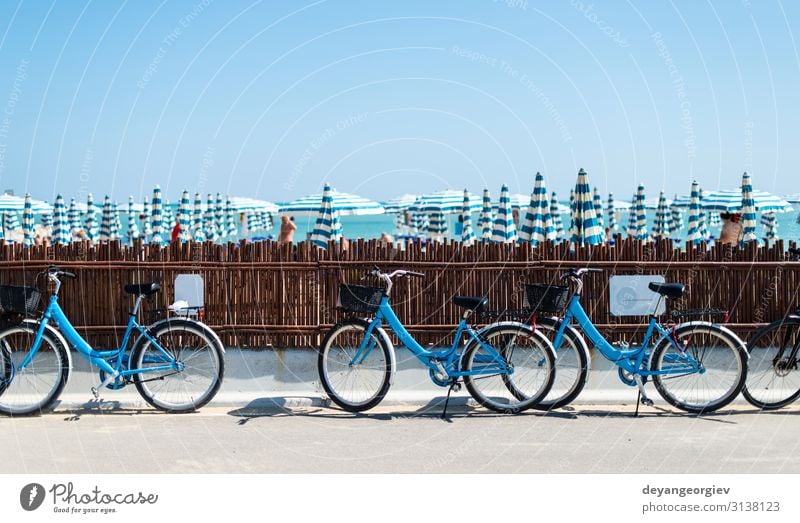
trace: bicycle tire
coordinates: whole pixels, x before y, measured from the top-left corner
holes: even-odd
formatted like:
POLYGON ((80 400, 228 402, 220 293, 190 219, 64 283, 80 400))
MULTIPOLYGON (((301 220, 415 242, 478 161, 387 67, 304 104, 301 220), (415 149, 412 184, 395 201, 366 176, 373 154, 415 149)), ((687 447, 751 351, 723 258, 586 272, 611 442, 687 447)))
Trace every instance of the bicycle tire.
POLYGON ((0 347, 2 347, 4 366, 3 374, 6 383, 0 396, 0 414, 12 417, 36 415, 49 411, 62 392, 67 382, 70 368, 68 350, 58 339, 45 331, 42 335, 42 342, 36 354, 22 371, 18 367, 27 356, 36 336, 37 328, 29 324, 22 323, 4 328, 0 331, 0 347))
POLYGON ((706 413, 715 411, 727 405, 739 394, 745 383, 747 371, 747 353, 743 342, 731 332, 717 325, 706 322, 691 322, 679 325, 673 331, 674 338, 684 346, 684 350, 678 349, 669 337, 661 339, 651 355, 651 370, 657 372, 678 371, 682 368, 689 368, 681 362, 686 360, 684 354, 688 352, 700 365, 705 371, 668 374, 655 374, 652 381, 662 398, 675 407, 690 413, 706 413), (686 385, 686 391, 678 393, 677 388, 682 384, 686 385), (708 393, 708 398, 700 399, 699 395, 704 392, 708 393))
POLYGON ((748 376, 742 394, 751 405, 764 410, 775 410, 789 405, 800 397, 800 369, 798 369, 798 355, 789 361, 794 344, 800 343, 800 317, 788 316, 761 328, 748 343, 750 358, 748 362, 748 376), (780 361, 776 361, 782 345, 788 342, 780 361))
MULTIPOLYGON (((207 332, 208 327, 187 319, 170 319, 149 330, 149 335, 178 363, 183 364, 183 368, 160 371, 147 371, 133 374, 133 381, 139 393, 148 404, 162 411, 178 414, 192 412, 204 406, 212 400, 221 386, 224 376, 224 359, 223 352, 216 339, 211 337, 207 332)), ((139 336, 129 358, 129 369, 136 370, 163 366, 172 362, 145 336, 139 336)))
POLYGON ((463 372, 479 372, 480 374, 465 374, 464 379, 465 385, 472 396, 478 403, 491 410, 504 413, 518 413, 530 408, 546 396, 553 384, 555 376, 555 356, 551 345, 544 335, 524 324, 516 322, 501 322, 481 330, 481 338, 498 354, 503 358, 505 364, 512 363, 513 373, 496 371, 498 364, 496 357, 473 339, 464 350, 461 367, 463 372), (527 368, 528 372, 521 372, 527 368))
MULTIPOLYGON (((587 384, 589 369, 590 355, 588 347, 584 339, 574 327, 566 326, 559 349, 554 347, 556 358, 554 383, 546 397, 531 407, 540 410, 551 410, 561 408, 570 404, 581 394, 587 384)), ((552 343, 556 332, 560 327, 562 320, 557 318, 537 318, 536 327, 552 343)))
POLYGON ((382 401, 390 386, 393 361, 390 348, 381 334, 373 330, 370 334, 371 342, 375 344, 366 355, 370 363, 364 367, 363 362, 356 365, 350 364, 355 356, 369 325, 367 321, 359 319, 349 319, 335 325, 328 331, 319 348, 318 361, 318 371, 321 383, 326 394, 336 405, 349 412, 361 412, 371 409, 382 401), (379 351, 374 350, 379 347, 379 351))

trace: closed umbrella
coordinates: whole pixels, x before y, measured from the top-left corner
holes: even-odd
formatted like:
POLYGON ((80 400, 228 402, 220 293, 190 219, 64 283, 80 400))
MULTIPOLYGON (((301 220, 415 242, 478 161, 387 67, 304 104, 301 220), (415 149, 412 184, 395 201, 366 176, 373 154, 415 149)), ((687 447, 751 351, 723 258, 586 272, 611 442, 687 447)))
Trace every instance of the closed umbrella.
POLYGON ((151 220, 152 224, 152 234, 150 242, 157 245, 162 245, 166 242, 163 236, 162 207, 161 189, 159 185, 156 185, 153 192, 152 201, 152 216, 151 220))
POLYGON ((647 229, 645 199, 645 187, 640 184, 637 189, 636 198, 636 233, 634 238, 643 241, 648 241, 650 238, 647 229))
POLYGON ((111 228, 110 240, 117 240, 120 238, 121 228, 122 230, 120 215, 117 203, 112 201, 111 206, 111 211, 112 215, 111 228))
POLYGON ((516 226, 513 219, 512 210, 510 204, 508 187, 504 184, 501 189, 501 191, 497 213, 494 222, 492 233, 492 241, 502 243, 512 243, 517 241, 517 235, 516 226))
POLYGON ((761 223, 764 228, 765 239, 768 241, 773 241, 778 239, 778 225, 775 213, 771 212, 762 214, 761 219, 761 223))
POLYGON ((628 210, 628 218, 627 233, 630 238, 635 238, 637 231, 637 218, 636 197, 636 193, 634 193, 631 202, 631 204, 628 210))
POLYGON ((481 231, 481 240, 490 240, 492 232, 494 218, 492 208, 489 190, 485 188, 483 191, 481 212, 478 224, 478 229, 481 231))
POLYGON ((112 224, 112 211, 110 198, 106 195, 102 206, 101 223, 99 239, 102 241, 107 241, 110 239, 112 224))
POLYGON ((694 181, 691 187, 688 222, 687 241, 691 241, 696 244, 700 243, 705 240, 700 221, 700 192, 698 183, 694 181))
POLYGON ((217 241, 218 237, 216 224, 215 209, 216 211, 215 201, 212 195, 208 192, 206 208, 204 216, 204 229, 206 240, 211 241, 217 241))
POLYGON ((41 214, 40 221, 41 226, 45 228, 50 228, 53 224, 54 217, 53 213, 49 212, 45 212, 41 214))
POLYGON ((192 239, 191 231, 191 213, 189 195, 188 191, 184 190, 182 193, 179 205, 178 214, 179 236, 179 240, 182 244, 192 239))
POLYGON ((34 219, 32 205, 32 200, 29 194, 26 194, 24 203, 22 223, 23 229, 24 244, 26 247, 34 244, 35 233, 34 228, 34 219))
POLYGON ((652 236, 655 238, 668 238, 670 233, 669 226, 669 222, 670 216, 665 195, 661 190, 659 197, 656 213, 655 221, 652 230, 652 236))
POLYGON ((614 199, 612 193, 609 193, 608 201, 607 205, 608 227, 609 231, 613 234, 613 233, 618 231, 618 226, 616 218, 616 211, 614 199))
POLYGON ((670 233, 674 234, 682 230, 684 226, 682 213, 680 207, 673 203, 670 207, 671 217, 671 228, 670 233))
POLYGON ((137 222, 137 218, 136 205, 133 196, 129 196, 127 217, 128 221, 128 237, 131 244, 135 241, 134 240, 140 237, 140 231, 137 222))
POLYGON ((225 223, 226 223, 224 235, 228 237, 228 241, 236 241, 238 238, 238 228, 236 219, 237 215, 234 210, 229 198, 226 198, 225 213, 225 223))
POLYGON ((76 233, 78 231, 82 229, 81 222, 81 215, 76 202, 73 197, 70 202, 69 208, 67 214, 68 223, 69 223, 70 234, 76 233))
POLYGON ((215 217, 215 241, 222 241, 226 233, 226 227, 224 207, 221 194, 217 193, 214 207, 215 217))
POLYGON ((741 222, 743 231, 742 234, 742 243, 747 243, 753 241, 757 241, 757 237, 755 233, 757 223, 756 216, 755 204, 752 193, 753 189, 751 179, 749 174, 746 171, 743 175, 741 190, 742 190, 742 215, 741 222))
POLYGON ((312 243, 324 249, 327 248, 329 241, 338 241, 341 237, 341 228, 338 216, 338 212, 334 205, 333 191, 328 183, 325 183, 321 199, 320 199, 317 217, 310 239, 312 243))
POLYGON ((556 192, 552 192, 550 203, 550 213, 553 224, 554 231, 553 240, 556 241, 562 241, 564 233, 563 224, 561 217, 561 205, 558 201, 556 192))
POLYGON ((164 229, 165 237, 171 237, 171 232, 176 223, 175 214, 174 216, 173 208, 169 200, 165 200, 162 205, 162 221, 164 229))
POLYGON ((547 190, 543 175, 537 172, 533 191, 523 224, 520 229, 519 239, 523 241, 529 241, 534 245, 547 240, 551 240, 555 239, 555 230, 550 212, 547 190))
POLYGON ((259 214, 251 211, 246 214, 246 221, 248 233, 250 236, 262 229, 259 214))
POLYGON ((151 211, 151 207, 149 201, 145 198, 143 202, 142 211, 142 234, 144 237, 146 239, 152 235, 151 211))
POLYGON ((192 236, 194 241, 198 242, 202 242, 206 241, 205 229, 204 226, 203 219, 202 198, 199 192, 195 194, 193 212, 192 236))
POLYGON ((593 191, 593 202, 597 224, 599 228, 602 241, 606 241, 605 226, 603 215, 602 199, 596 186, 593 191))
POLYGON ((10 232, 21 228, 21 226, 17 213, 12 211, 5 211, 4 220, 4 228, 6 232, 10 232))
POLYGON ((448 231, 448 224, 447 219, 442 212, 434 212, 427 216, 429 216, 427 224, 427 232, 432 239, 441 242, 448 231))
POLYGON ((273 227, 273 221, 270 213, 266 212, 260 212, 259 214, 261 219, 262 227, 264 231, 270 231, 273 227))
POLYGON ((475 235, 471 225, 471 215, 472 211, 469 192, 465 188, 463 197, 462 220, 462 228, 461 241, 466 245, 472 245, 475 240, 475 235))
MULTIPOLYGON (((700 233, 703 239, 707 239, 710 235, 708 227, 709 227, 709 223, 707 219, 707 215, 703 207, 704 197, 703 189, 701 187, 699 190, 700 211, 699 214, 699 224, 698 224, 700 233)), ((712 214, 713 217, 717 214, 712 214)))
POLYGON ((577 234, 575 227, 576 222, 577 218, 577 208, 576 204, 575 191, 574 189, 570 189, 569 208, 570 206, 570 224, 569 229, 567 235, 571 242, 571 238, 577 234))
POLYGON ((574 192, 574 205, 575 209, 572 226, 573 232, 570 241, 578 245, 596 245, 603 241, 600 228, 597 222, 595 211, 595 207, 589 184, 588 175, 583 169, 579 169, 578 176, 574 192))
POLYGON ((425 219, 425 215, 421 213, 410 212, 409 235, 416 235, 423 234, 426 230, 428 225, 425 219))
POLYGON ((58 194, 55 201, 54 206, 52 241, 57 244, 66 245, 71 242, 71 238, 70 227, 67 218, 64 200, 61 194, 58 194))

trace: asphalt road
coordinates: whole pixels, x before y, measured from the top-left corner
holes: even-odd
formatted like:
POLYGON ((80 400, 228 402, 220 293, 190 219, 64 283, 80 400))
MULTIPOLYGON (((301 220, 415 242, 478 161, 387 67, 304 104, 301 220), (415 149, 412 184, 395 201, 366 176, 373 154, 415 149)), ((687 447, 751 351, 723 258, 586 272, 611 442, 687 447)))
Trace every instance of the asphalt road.
POLYGON ((417 408, 384 407, 359 416, 333 409, 313 407, 284 408, 264 399, 242 408, 207 408, 197 414, 169 415, 150 410, 102 409, 59 411, 38 418, 0 419, 0 473, 234 473, 319 472, 590 473, 800 473, 800 406, 766 414, 744 406, 722 413, 698 417, 657 408, 643 408, 638 418, 633 418, 633 406, 587 406, 545 415, 531 412, 516 416, 496 415, 463 404, 454 406, 450 420, 439 419, 440 406, 417 408))

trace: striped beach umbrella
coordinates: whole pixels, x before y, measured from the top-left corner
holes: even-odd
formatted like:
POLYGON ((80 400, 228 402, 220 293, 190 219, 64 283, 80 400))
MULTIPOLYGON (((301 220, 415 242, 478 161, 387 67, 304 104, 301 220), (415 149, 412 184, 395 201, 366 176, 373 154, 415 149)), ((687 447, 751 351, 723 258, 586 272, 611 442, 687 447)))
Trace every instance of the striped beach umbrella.
POLYGON ((226 196, 225 213, 225 225, 224 236, 228 237, 228 242, 235 242, 238 238, 239 233, 237 219, 238 217, 232 206, 230 199, 226 196))
POLYGON ((434 212, 428 215, 428 220, 426 230, 429 236, 436 241, 441 242, 448 231, 448 221, 444 214, 440 212, 434 212))
POLYGON ((203 222, 202 198, 199 192, 195 194, 193 212, 192 237, 195 242, 203 242, 206 240, 204 223, 203 222))
POLYGON ((671 227, 670 234, 675 234, 682 230, 684 226, 682 213, 680 207, 673 203, 670 207, 671 217, 671 227))
POLYGON ((67 214, 68 223, 69 223, 70 234, 74 233, 82 229, 81 222, 81 216, 76 202, 73 197, 70 202, 69 208, 67 214))
POLYGON ((516 226, 513 219, 512 210, 510 204, 508 188, 506 184, 502 185, 498 208, 492 231, 491 241, 501 243, 511 243, 517 241, 517 235, 516 226))
POLYGON ((605 226, 603 215, 602 199, 596 186, 593 191, 593 202, 597 223, 599 227, 602 241, 606 241, 605 226))
POLYGON ((58 194, 55 201, 54 206, 52 239, 53 243, 64 245, 70 244, 72 238, 66 212, 64 200, 61 194, 58 194))
POLYGON ((588 179, 588 175, 584 169, 579 169, 578 176, 574 191, 574 207, 575 209, 571 227, 573 231, 570 241, 578 245, 596 245, 603 241, 600 228, 597 222, 595 211, 595 207, 588 179))
POLYGON ((214 197, 209 193, 207 197, 206 209, 204 215, 204 228, 205 236, 207 241, 217 241, 218 237, 216 225, 216 207, 214 197))
POLYGON ((180 230, 179 235, 179 240, 182 244, 192 239, 191 231, 191 204, 188 191, 184 190, 182 193, 179 205, 178 214, 178 222, 180 230))
POLYGON ((30 246, 34 244, 35 235, 34 226, 34 218, 32 206, 32 200, 30 195, 26 194, 24 203, 22 223, 23 228, 24 246, 30 246))
POLYGON ((478 224, 478 228, 481 234, 481 240, 490 240, 492 232, 494 218, 490 196, 488 189, 484 189, 483 192, 481 213, 478 224))
POLYGON ((117 202, 111 202, 111 212, 112 216, 111 227, 110 240, 119 240, 122 228, 120 214, 117 202))
POLYGON ((696 244, 701 243, 705 238, 702 232, 700 221, 700 192, 698 183, 694 181, 691 187, 688 221, 687 241, 691 241, 696 244))
POLYGON ((753 191, 750 175, 746 172, 743 173, 742 184, 741 188, 742 192, 741 196, 742 200, 742 216, 741 221, 743 232, 742 243, 747 243, 753 241, 757 241, 756 230, 757 222, 755 206, 752 193, 753 191))
POLYGON ((103 203, 101 217, 101 224, 99 238, 102 241, 108 241, 110 238, 113 218, 110 197, 106 195, 103 203))
MULTIPOLYGON (((701 203, 704 210, 719 213, 723 212, 736 213, 742 213, 742 192, 741 187, 737 189, 714 191, 709 191, 705 193, 701 203)), ((771 194, 767 192, 753 189, 751 184, 751 193, 754 204, 755 210, 762 213, 767 212, 790 212, 794 210, 791 204, 784 199, 771 194)))
POLYGON ((668 238, 670 233, 670 225, 669 227, 670 216, 665 195, 661 190, 659 197, 655 220, 652 229, 651 233, 654 238, 668 238))
POLYGON ((140 231, 138 226, 137 219, 136 207, 133 196, 130 194, 128 202, 127 218, 128 224, 128 234, 129 242, 132 244, 134 240, 140 237, 140 231))
MULTIPOLYGON (((50 228, 53 226, 54 216, 54 212, 43 212, 40 217, 40 223, 42 227, 46 228, 50 228)), ((46 205, 49 202, 45 201, 46 205)))
POLYGON ((570 209, 570 224, 567 236, 572 242, 571 238, 577 234, 575 227, 577 210, 575 193, 575 189, 570 189, 569 207, 570 209))
POLYGON ((636 226, 634 238, 643 241, 648 241, 650 237, 647 230, 645 200, 645 187, 640 184, 637 189, 635 205, 636 219, 636 226))
POLYGON ((87 202, 86 206, 87 208, 85 218, 85 226, 84 228, 87 240, 89 240, 92 244, 96 243, 99 237, 99 224, 96 206, 94 202, 93 196, 90 192, 87 196, 87 202))
MULTIPOLYGON (((357 195, 339 192, 331 188, 327 182, 325 186, 329 188, 328 194, 331 199, 331 204, 337 211, 337 216, 354 216, 375 215, 384 214, 384 207, 378 203, 357 195)), ((324 189, 322 194, 315 194, 302 197, 280 207, 279 213, 297 216, 312 216, 317 215, 321 207, 321 201, 325 194, 324 189)), ((459 197, 459 210, 460 208, 460 195, 459 197)))
POLYGON ((259 214, 255 212, 247 212, 246 215, 246 220, 248 235, 252 235, 260 230, 261 230, 262 226, 260 220, 259 214))
MULTIPOLYGON (((458 190, 445 190, 421 195, 409 209, 413 211, 431 214, 435 213, 450 214, 454 214, 461 213, 463 208, 463 192, 458 190)), ((470 200, 470 207, 471 211, 476 212, 481 209, 481 203, 468 192, 470 200)))
POLYGON ((334 206, 334 200, 331 187, 328 183, 325 183, 321 199, 317 217, 310 239, 312 243, 324 249, 327 248, 329 241, 338 241, 341 237, 341 227, 339 221, 337 209, 334 206))
POLYGON ((263 231, 270 231, 273 227, 273 221, 270 213, 266 212, 260 212, 259 214, 262 225, 263 231))
POLYGON ((166 243, 165 238, 161 235, 164 233, 163 228, 164 227, 162 219, 163 215, 162 204, 162 198, 160 186, 156 185, 153 191, 152 202, 152 215, 151 219, 152 227, 152 234, 150 242, 157 245, 162 245, 166 243))
POLYGON ((468 246, 473 244, 475 240, 475 235, 471 223, 471 217, 472 211, 469 191, 465 189, 464 192, 462 214, 461 212, 462 220, 462 229, 461 240, 463 244, 468 246))
POLYGON ((764 236, 767 241, 773 241, 778 239, 778 225, 775 213, 769 212, 771 213, 765 213, 761 215, 761 223, 764 228, 764 236))
POLYGON ((151 235, 153 231, 152 232, 151 216, 152 214, 150 202, 145 198, 143 202, 141 217, 142 215, 142 235, 146 241, 151 235))
POLYGON ((612 234, 618 231, 618 226, 616 218, 616 212, 617 212, 613 196, 613 193, 609 193, 607 205, 608 229, 612 234))
POLYGON ((535 183, 528 208, 522 225, 520 229, 519 238, 522 241, 529 241, 534 245, 547 240, 554 240, 556 233, 550 211, 550 206, 548 200, 548 194, 543 175, 537 171, 535 179, 535 183))
POLYGON ((400 196, 399 196, 382 203, 383 206, 386 213, 396 213, 401 214, 410 208, 417 200, 418 196, 410 194, 405 194, 400 196))
POLYGON ((226 233, 225 209, 223 203, 221 194, 217 192, 214 207, 214 214, 215 218, 214 222, 215 228, 215 241, 222 241, 226 233))
POLYGON ((10 232, 21 228, 19 218, 16 212, 7 210, 4 216, 4 228, 6 232, 10 232))
POLYGON ((628 222, 626 232, 630 238, 634 238, 637 233, 637 221, 636 198, 636 193, 634 193, 631 202, 631 204, 628 210, 628 222))
POLYGON ((410 215, 409 222, 409 235, 417 235, 421 234, 425 232, 427 227, 427 223, 424 223, 424 217, 426 216, 421 213, 411 212, 409 211, 410 215))
POLYGON ((550 206, 550 213, 553 224, 554 234, 552 239, 555 241, 562 241, 564 233, 563 224, 561 217, 560 205, 558 201, 556 192, 553 191, 551 195, 550 206))
POLYGON ((176 223, 175 214, 172 206, 170 200, 164 200, 162 204, 162 222, 164 229, 165 236, 170 236, 172 229, 176 223))
MULTIPOLYGON (((699 190, 699 196, 700 208, 698 225, 699 231, 703 239, 705 240, 709 238, 710 234, 708 227, 709 227, 709 222, 707 219, 707 214, 704 209, 703 205, 704 199, 704 195, 703 190, 701 187, 699 190)), ((712 213, 712 217, 715 213, 712 213)))

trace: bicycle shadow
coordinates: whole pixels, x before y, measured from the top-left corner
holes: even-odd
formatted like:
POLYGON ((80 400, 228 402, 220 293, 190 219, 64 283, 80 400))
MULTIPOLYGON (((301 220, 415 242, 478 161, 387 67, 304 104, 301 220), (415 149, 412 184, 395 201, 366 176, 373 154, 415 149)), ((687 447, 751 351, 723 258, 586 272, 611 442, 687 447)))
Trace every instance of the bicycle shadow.
POLYGON ((123 407, 121 401, 111 400, 106 400, 102 399, 96 400, 89 400, 77 407, 73 407, 62 410, 58 410, 59 400, 49 414, 61 415, 66 413, 66 417, 62 421, 80 421, 82 417, 88 415, 95 416, 99 415, 104 416, 128 416, 154 414, 163 414, 160 410, 147 407, 123 407))

